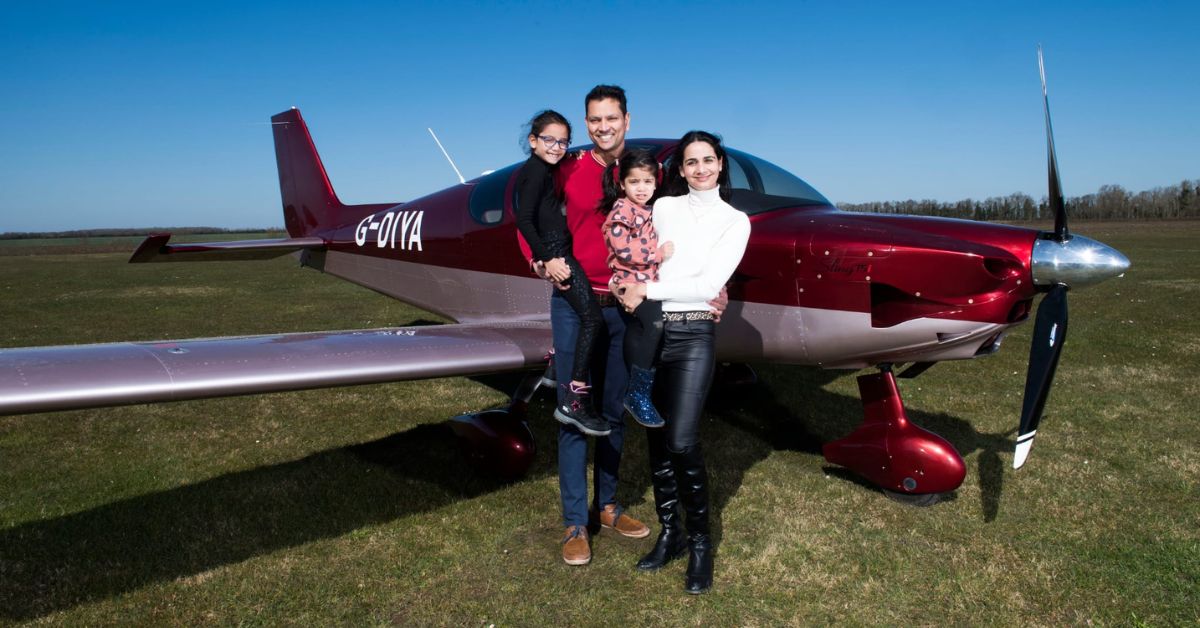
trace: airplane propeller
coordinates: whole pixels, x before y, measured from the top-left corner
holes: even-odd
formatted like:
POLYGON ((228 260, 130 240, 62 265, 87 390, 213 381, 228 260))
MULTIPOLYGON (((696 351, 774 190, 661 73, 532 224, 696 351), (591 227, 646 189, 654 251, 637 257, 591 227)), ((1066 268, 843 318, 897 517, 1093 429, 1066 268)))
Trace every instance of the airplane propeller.
POLYGON ((1070 288, 1097 282, 1123 274, 1130 264, 1128 259, 1118 251, 1104 244, 1085 237, 1071 235, 1068 229, 1050 118, 1042 49, 1038 46, 1038 61, 1042 86, 1047 142, 1048 161, 1049 207, 1054 211, 1055 223, 1053 232, 1041 232, 1034 244, 1031 262, 1031 269, 1035 285, 1046 292, 1038 308, 1032 340, 1022 409, 1013 464, 1014 469, 1020 468, 1028 457, 1050 390, 1066 336, 1068 318, 1067 293, 1070 288))
POLYGON ((1066 336, 1068 313, 1066 293, 1069 287, 1060 283, 1048 292, 1039 306, 1034 329, 1026 380, 1022 413, 1019 427, 1013 469, 1020 468, 1028 457, 1056 370, 1066 336))
POLYGON ((1042 48, 1038 45, 1038 60, 1041 83, 1043 93, 1044 111, 1047 140, 1048 166, 1048 202, 1055 215, 1055 226, 1052 239, 1060 243, 1069 240, 1071 236, 1067 228, 1065 205, 1062 193, 1054 144, 1052 126, 1048 103, 1047 85, 1045 75, 1042 48))

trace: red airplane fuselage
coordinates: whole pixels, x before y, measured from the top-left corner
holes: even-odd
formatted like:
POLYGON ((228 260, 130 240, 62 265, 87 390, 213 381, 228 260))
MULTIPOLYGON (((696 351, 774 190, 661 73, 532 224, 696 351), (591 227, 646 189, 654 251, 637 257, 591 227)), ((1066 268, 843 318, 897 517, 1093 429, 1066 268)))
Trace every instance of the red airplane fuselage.
MULTIPOLYGON (((846 213, 824 202, 790 207, 785 203, 751 215, 752 231, 747 251, 729 287, 731 302, 719 332, 719 353, 722 360, 764 360, 839 368, 860 368, 883 363, 933 361, 970 358, 992 347, 1005 329, 1026 319, 1036 290, 1030 277, 1030 256, 1037 230, 951 219, 846 213)), ((516 166, 403 204, 342 207, 339 224, 311 231, 292 231, 292 237, 317 236, 327 243, 324 251, 305 254, 303 263, 460 322, 546 319, 550 286, 532 275, 517 246, 512 189, 516 166)), ((673 144, 662 140, 634 140, 629 143, 654 147, 665 158, 673 144)))

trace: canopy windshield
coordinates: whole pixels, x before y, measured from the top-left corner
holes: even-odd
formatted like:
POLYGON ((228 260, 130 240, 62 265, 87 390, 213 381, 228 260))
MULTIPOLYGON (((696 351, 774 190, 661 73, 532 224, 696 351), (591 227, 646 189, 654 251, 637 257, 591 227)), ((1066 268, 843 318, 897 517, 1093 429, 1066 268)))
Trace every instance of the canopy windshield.
POLYGON ((788 207, 819 205, 832 205, 825 197, 800 178, 765 160, 738 150, 726 149, 729 158, 730 180, 733 191, 731 203, 734 207, 751 215, 788 207))
MULTIPOLYGON (((750 215, 762 213, 784 208, 823 205, 833 205, 825 197, 800 178, 763 159, 738 150, 726 148, 732 193, 730 203, 736 208, 750 215)), ((671 168, 670 159, 664 167, 671 168)))

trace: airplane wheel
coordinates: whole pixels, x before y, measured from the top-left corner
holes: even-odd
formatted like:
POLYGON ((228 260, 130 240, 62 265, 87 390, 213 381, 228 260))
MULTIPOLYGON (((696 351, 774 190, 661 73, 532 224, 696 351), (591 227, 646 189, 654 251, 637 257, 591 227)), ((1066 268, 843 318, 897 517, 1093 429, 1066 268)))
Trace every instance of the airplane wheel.
POLYGON ((512 413, 505 409, 494 409, 456 416, 449 423, 468 462, 483 473, 511 480, 521 478, 533 463, 536 453, 536 446, 532 432, 520 413, 512 413))
POLYGON ((886 496, 896 502, 915 507, 930 507, 945 500, 951 493, 944 493, 909 494, 885 489, 881 489, 886 496))

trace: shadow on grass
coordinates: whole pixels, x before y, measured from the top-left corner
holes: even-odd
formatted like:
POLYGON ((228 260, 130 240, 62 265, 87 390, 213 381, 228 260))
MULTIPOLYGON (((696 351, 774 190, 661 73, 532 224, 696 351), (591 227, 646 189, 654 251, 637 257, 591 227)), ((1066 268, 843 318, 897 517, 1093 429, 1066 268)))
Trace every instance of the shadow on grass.
MULTIPOLYGON (((372 442, 319 452, 302 459, 236 473, 47 520, 28 523, 0 531, 0 617, 19 622, 156 583, 188 577, 285 548, 342 535, 365 526, 383 523, 489 493, 506 485, 501 481, 463 472, 464 464, 447 424, 422 425, 372 442)), ((859 399, 824 391, 822 387, 843 373, 811 368, 767 366, 760 369, 761 383, 729 389, 715 386, 707 412, 723 420, 706 425, 704 436, 713 481, 714 534, 721 538, 720 512, 740 488, 746 472, 774 451, 787 450, 821 456, 821 443, 850 432, 862 418, 859 399)), ((1006 436, 981 434, 957 417, 909 412, 911 420, 947 438, 965 456, 980 450, 979 474, 985 517, 990 522, 998 511, 1004 471, 997 452, 1013 445, 1006 436)), ((627 431, 620 500, 639 504, 648 486, 644 434, 634 427, 627 431)), ((556 474, 554 445, 559 424, 548 418, 548 394, 532 406, 530 425, 541 448, 529 476, 538 478, 556 474)), ((519 377, 499 376, 478 379, 500 390, 512 391, 519 377)), ((848 472, 834 474, 871 490, 879 490, 848 472)))
MULTIPOLYGON (((504 486, 503 482, 463 472, 464 464, 448 424, 421 425, 376 441, 316 453, 302 459, 226 475, 182 487, 116 502, 82 512, 0 530, 0 618, 20 621, 134 590, 153 583, 183 578, 285 548, 343 535, 359 528, 396 519, 488 493, 504 486)), ((543 476, 554 471, 546 453, 540 453, 529 475, 543 476)), ((531 424, 540 443, 552 442, 552 426, 535 420, 531 424)))
MULTIPOLYGON (((708 409, 727 424, 753 436, 763 445, 736 460, 725 457, 714 457, 714 464, 725 466, 724 472, 739 475, 734 491, 713 494, 717 513, 740 486, 740 474, 773 451, 796 451, 821 456, 824 443, 847 435, 862 422, 862 407, 860 399, 826 391, 823 387, 835 379, 850 376, 846 372, 807 367, 766 365, 759 367, 760 383, 744 389, 715 395, 708 409)), ((905 408, 907 415, 914 423, 947 439, 964 458, 979 451, 978 474, 984 520, 991 523, 998 515, 1004 479, 1004 468, 998 452, 1011 450, 1015 444, 1008 434, 981 434, 966 420, 945 414, 930 414, 905 408)), ((824 467, 839 470, 831 475, 884 495, 881 489, 850 471, 836 467, 824 467)))

